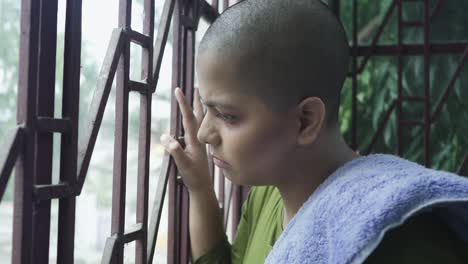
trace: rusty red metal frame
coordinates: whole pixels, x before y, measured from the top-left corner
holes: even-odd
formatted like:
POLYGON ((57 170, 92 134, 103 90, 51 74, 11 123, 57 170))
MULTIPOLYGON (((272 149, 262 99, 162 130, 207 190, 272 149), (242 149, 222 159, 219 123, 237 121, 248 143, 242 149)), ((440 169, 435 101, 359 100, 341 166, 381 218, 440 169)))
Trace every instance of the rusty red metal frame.
MULTIPOLYGON (((81 0, 67 0, 66 11, 64 75, 62 113, 60 118, 54 117, 55 50, 57 31, 57 0, 22 0, 21 15, 21 29, 17 116, 18 124, 7 143, 7 151, 0 164, 0 202, 15 164, 16 165, 12 263, 48 263, 50 223, 50 203, 52 199, 59 199, 59 213, 57 258, 59 263, 74 263, 75 200, 82 190, 115 74, 117 86, 113 187, 112 232, 106 242, 101 263, 123 263, 123 245, 136 241, 135 263, 152 263, 166 190, 169 196, 169 234, 168 263, 190 263, 190 239, 188 229, 188 195, 183 183, 177 179, 177 169, 173 160, 168 154, 164 156, 151 214, 148 207, 150 127, 151 117, 151 96, 155 92, 172 19, 173 37, 173 88, 180 87, 193 102, 195 37, 200 17, 211 23, 219 16, 219 0, 210 1, 166 0, 154 44, 154 0, 144 0, 143 33, 131 29, 131 0, 119 0, 119 27, 113 31, 89 111, 91 119, 82 144, 78 144, 78 109, 81 44, 81 0), (136 224, 124 231, 125 210, 128 101, 130 91, 140 94, 140 117, 138 159, 137 208, 136 224), (143 48, 141 80, 129 80, 129 50, 131 42, 143 48), (60 182, 52 185, 52 133, 61 134, 60 182)), ((369 47, 357 44, 357 25, 358 7, 357 0, 353 0, 352 56, 350 77, 352 82, 352 147, 357 148, 357 80, 372 56, 397 56, 398 98, 393 100, 384 114, 366 152, 371 152, 394 111, 397 115, 398 140, 397 153, 402 153, 403 126, 417 126, 424 130, 425 166, 431 165, 430 126, 436 121, 452 91, 455 83, 468 59, 468 42, 430 43, 430 20, 436 16, 444 2, 440 0, 431 8, 429 0, 419 1, 424 11, 424 21, 403 21, 402 14, 404 0, 393 0, 388 9, 369 47), (429 85, 429 65, 431 54, 462 53, 458 66, 432 112, 429 85), (424 96, 404 95, 402 89, 403 57, 416 55, 424 57, 424 96), (398 18, 398 45, 378 45, 380 37, 390 17, 396 11, 398 18), (403 120, 403 100, 424 104, 424 115, 418 120, 403 120), (408 27, 420 27, 424 32, 423 44, 403 44, 402 31, 408 27)), ((235 235, 242 205, 250 188, 231 184, 226 200, 226 183, 222 174, 216 176, 213 164, 210 160, 210 169, 214 177, 218 177, 217 191, 226 230, 229 219, 233 223, 231 233, 235 235)), ((183 135, 180 113, 176 101, 172 97, 170 134, 178 136, 183 135)), ((468 153, 458 169, 459 174, 467 175, 468 153)), ((340 1, 334 0, 332 6, 335 13, 339 15, 340 1)), ((223 12, 231 3, 227 0, 223 0, 223 12)))

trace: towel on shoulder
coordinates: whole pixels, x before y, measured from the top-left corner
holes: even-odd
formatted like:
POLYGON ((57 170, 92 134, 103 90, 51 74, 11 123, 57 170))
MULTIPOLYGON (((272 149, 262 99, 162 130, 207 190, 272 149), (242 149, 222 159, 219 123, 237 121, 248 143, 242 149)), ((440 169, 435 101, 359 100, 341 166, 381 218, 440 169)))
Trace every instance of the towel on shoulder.
POLYGON ((296 263, 337 264, 362 263, 378 245, 387 231, 404 223, 406 219, 419 213, 441 208, 444 213, 443 217, 447 223, 464 241, 468 243, 468 179, 452 173, 428 169, 418 164, 392 155, 374 154, 357 158, 347 163, 336 171, 322 183, 303 205, 287 226, 275 244, 265 263, 273 264, 284 263, 292 264, 296 263))

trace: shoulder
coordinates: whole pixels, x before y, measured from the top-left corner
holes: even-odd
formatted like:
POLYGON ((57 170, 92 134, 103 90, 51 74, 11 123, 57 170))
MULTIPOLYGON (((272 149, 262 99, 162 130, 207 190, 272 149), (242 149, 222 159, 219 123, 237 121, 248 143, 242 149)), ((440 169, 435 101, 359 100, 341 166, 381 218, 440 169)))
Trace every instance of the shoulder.
POLYGON ((423 263, 428 264, 432 263, 434 264, 439 263, 450 264, 467 263, 468 259, 467 253, 467 245, 462 242, 451 230, 432 213, 423 213, 412 217, 406 221, 403 225, 388 232, 384 237, 380 244, 368 258, 365 263, 369 264, 378 263, 399 263, 403 264, 410 263, 414 264, 423 263))

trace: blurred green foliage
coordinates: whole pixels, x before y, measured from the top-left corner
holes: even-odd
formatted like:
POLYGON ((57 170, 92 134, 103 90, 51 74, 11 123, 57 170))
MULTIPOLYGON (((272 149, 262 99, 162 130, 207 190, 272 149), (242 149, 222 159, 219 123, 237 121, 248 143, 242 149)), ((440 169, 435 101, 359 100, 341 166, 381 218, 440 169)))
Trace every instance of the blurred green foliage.
MULTIPOLYGON (((358 76, 357 108, 357 129, 358 149, 361 153, 365 153, 384 114, 398 94, 397 87, 397 58, 390 56, 378 56, 370 59, 364 71, 358 76)), ((468 103, 463 99, 468 97, 468 66, 465 65, 455 84, 454 88, 441 113, 432 126, 430 138, 433 168, 451 171, 456 171, 468 149, 468 103)), ((431 22, 431 43, 468 41, 468 2, 463 0, 444 1, 439 11, 431 22)), ((430 87, 432 112, 457 68, 462 54, 444 54, 430 55, 430 87)), ((388 0, 379 1, 359 0, 358 8, 359 45, 369 45, 392 1, 388 0)), ((424 56, 408 56, 404 58, 403 77, 404 96, 424 96, 423 78, 424 74, 424 56)), ((403 157, 424 164, 424 130, 420 127, 404 127, 403 132, 403 157)), ((371 152, 377 153, 397 153, 396 110, 391 115, 383 133, 371 152)), ((342 103, 340 111, 341 129, 347 141, 351 142, 352 83, 348 77, 342 92, 342 103)), ((397 41, 397 13, 395 9, 379 40, 378 45, 395 45, 397 41)), ((403 106, 403 119, 408 120, 424 120, 424 103, 404 101, 403 106)), ((423 2, 405 3, 402 10, 404 21, 423 21, 423 2)), ((341 18, 351 41, 352 34, 352 1, 341 1, 341 18)), ((423 43, 423 27, 419 28, 406 28, 403 32, 404 43, 423 43)), ((435 6, 435 1, 431 1, 431 7, 435 6)))

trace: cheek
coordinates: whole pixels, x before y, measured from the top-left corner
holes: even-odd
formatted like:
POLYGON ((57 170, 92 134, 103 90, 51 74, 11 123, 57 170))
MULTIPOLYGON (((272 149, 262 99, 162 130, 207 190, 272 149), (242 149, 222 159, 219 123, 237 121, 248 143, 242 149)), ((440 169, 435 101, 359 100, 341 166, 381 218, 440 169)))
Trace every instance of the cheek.
POLYGON ((281 176, 284 172, 283 165, 290 146, 287 135, 283 130, 279 129, 275 129, 275 127, 261 128, 258 127, 250 131, 242 137, 240 137, 238 142, 233 145, 233 154, 235 153, 240 175, 238 176, 243 178, 252 185, 264 185, 271 184, 274 180, 274 178, 281 176))

